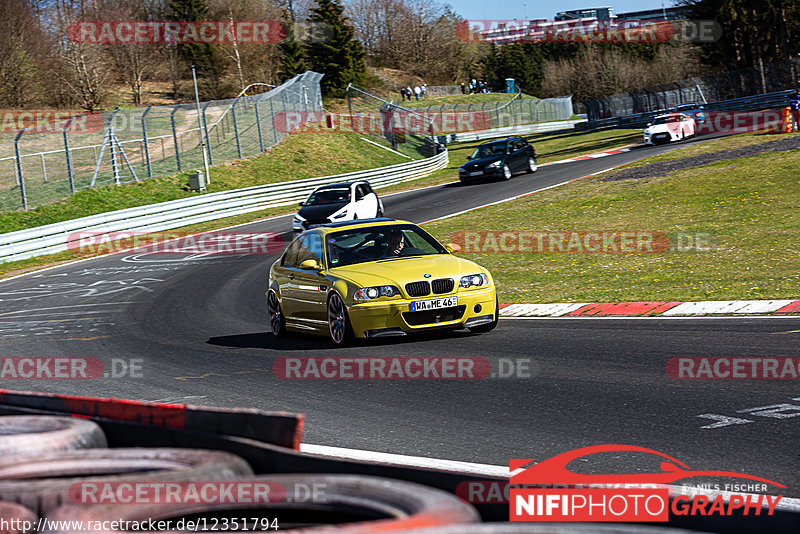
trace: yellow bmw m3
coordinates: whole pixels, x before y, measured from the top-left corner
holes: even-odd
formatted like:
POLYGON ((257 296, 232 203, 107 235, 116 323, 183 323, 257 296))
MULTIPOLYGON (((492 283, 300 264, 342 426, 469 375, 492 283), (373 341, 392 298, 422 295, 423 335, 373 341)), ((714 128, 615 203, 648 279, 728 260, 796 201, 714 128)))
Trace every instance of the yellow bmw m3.
POLYGON ((385 218, 328 224, 306 231, 294 240, 270 269, 267 303, 271 332, 282 337, 288 331, 327 335, 335 345, 342 344, 353 338, 372 338, 403 335, 434 329, 452 329, 467 328, 475 333, 493 330, 498 322, 499 309, 494 282, 486 269, 470 261, 453 255, 458 249, 457 245, 444 246, 416 224, 385 218))

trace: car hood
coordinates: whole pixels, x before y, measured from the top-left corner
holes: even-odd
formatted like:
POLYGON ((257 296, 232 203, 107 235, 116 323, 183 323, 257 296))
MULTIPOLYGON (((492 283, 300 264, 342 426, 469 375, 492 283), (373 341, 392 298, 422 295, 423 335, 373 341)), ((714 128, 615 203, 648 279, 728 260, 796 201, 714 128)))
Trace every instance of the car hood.
POLYGON ((503 155, 498 156, 496 155, 483 158, 479 158, 470 160, 461 166, 461 168, 468 169, 483 169, 488 165, 497 161, 503 160, 506 157, 503 155))
POLYGON ((658 124, 660 125, 655 125, 647 127, 644 131, 651 134, 655 133, 668 132, 670 131, 668 125, 666 124, 658 124))
POLYGON ((339 203, 323 204, 318 205, 304 206, 298 211, 298 215, 306 220, 313 221, 326 220, 331 215, 348 204, 347 202, 343 202, 339 203))
POLYGON ((347 280, 358 286, 365 287, 381 285, 395 285, 401 288, 410 282, 426 280, 434 280, 438 278, 454 278, 456 285, 461 277, 469 274, 486 273, 486 270, 473 262, 451 255, 436 255, 380 260, 339 267, 331 268, 329 273, 347 280), (426 279, 425 274, 430 274, 426 279))

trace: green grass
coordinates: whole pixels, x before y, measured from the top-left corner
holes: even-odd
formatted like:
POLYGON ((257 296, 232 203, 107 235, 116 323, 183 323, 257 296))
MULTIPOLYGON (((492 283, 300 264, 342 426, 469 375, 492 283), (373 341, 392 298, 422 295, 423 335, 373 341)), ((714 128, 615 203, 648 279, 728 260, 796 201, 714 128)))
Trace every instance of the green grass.
MULTIPOLYGON (((458 104, 466 106, 470 104, 495 103, 509 102, 514 95, 507 93, 477 93, 470 95, 461 95, 463 94, 434 97, 430 97, 417 101, 413 96, 411 101, 405 101, 402 105, 406 107, 417 107, 449 105, 458 104)), ((534 98, 534 97, 523 93, 520 98, 525 99, 534 98)), ((395 101, 399 103, 396 97, 395 101)))
POLYGON ((552 253, 474 253, 465 255, 490 269, 498 282, 501 302, 597 302, 800 298, 800 258, 796 249, 800 239, 799 150, 724 161, 700 168, 675 171, 661 178, 601 182, 602 174, 527 197, 430 224, 425 227, 444 242, 453 241, 455 233, 468 230, 554 232, 583 231, 648 231, 702 233, 713 235, 714 249, 683 252, 604 254, 552 253))
MULTIPOLYGON (((353 139, 354 134, 343 134, 347 137, 312 133, 292 134, 269 154, 228 165, 211 168, 210 191, 254 185, 251 180, 266 183, 277 182, 282 175, 286 180, 358 170, 347 166, 364 168, 410 161, 362 141, 353 139), (304 149, 305 161, 301 164, 293 160, 304 149), (345 170, 334 171, 334 166, 345 170)), ((150 180, 141 184, 80 193, 67 202, 37 209, 27 213, 17 212, 0 215, 0 223, 8 226, 26 224, 31 227, 55 221, 57 216, 66 217, 70 213, 77 217, 116 209, 197 195, 184 189, 189 182, 184 174, 176 177, 150 180)), ((541 155, 540 163, 593 152, 612 146, 619 146, 629 141, 629 133, 624 130, 610 130, 596 133, 577 132, 572 134, 541 134, 528 137, 541 155)), ((420 179, 381 189, 380 194, 451 182, 458 179, 457 170, 474 148, 485 141, 449 144, 450 162, 447 168, 420 179)), ((182 232, 195 232, 206 231, 254 221, 267 217, 290 212, 291 208, 279 207, 176 229, 182 232)), ((70 252, 0 264, 0 277, 61 262, 86 257, 70 252)))
MULTIPOLYGON (((267 154, 210 168, 211 181, 207 192, 223 191, 245 187, 356 171, 405 162, 409 160, 361 140, 359 134, 347 133, 294 133, 267 154)), ((27 212, 17 211, 0 213, 0 233, 9 232, 125 208, 196 196, 200 194, 188 190, 188 174, 184 173, 164 178, 156 178, 133 184, 88 190, 79 193, 62 202, 37 208, 27 212)))

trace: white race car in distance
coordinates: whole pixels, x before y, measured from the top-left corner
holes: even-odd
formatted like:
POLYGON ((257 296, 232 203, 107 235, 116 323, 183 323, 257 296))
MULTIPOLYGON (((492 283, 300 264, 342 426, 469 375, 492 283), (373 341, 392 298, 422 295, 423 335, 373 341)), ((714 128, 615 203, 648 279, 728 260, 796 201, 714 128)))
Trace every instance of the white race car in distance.
POLYGON ((320 186, 312 192, 306 201, 300 203, 301 208, 294 217, 292 223, 292 229, 296 232, 301 232, 314 227, 329 223, 383 217, 383 204, 367 181, 353 181, 320 186))
POLYGON ((697 126, 694 119, 688 115, 681 113, 671 113, 664 115, 656 116, 650 124, 644 130, 644 142, 649 145, 682 140, 697 135, 697 126))

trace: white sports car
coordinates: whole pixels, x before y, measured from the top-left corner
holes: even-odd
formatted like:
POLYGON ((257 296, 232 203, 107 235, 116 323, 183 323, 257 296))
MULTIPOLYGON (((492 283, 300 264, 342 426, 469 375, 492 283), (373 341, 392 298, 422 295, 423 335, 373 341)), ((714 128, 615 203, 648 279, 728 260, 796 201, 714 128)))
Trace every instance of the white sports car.
POLYGON ((649 145, 674 141, 679 141, 696 135, 697 131, 697 126, 693 118, 688 115, 680 113, 673 113, 665 115, 657 116, 653 120, 644 130, 644 142, 649 145))
POLYGON ((294 217, 292 223, 292 229, 296 232, 301 232, 314 227, 329 223, 383 217, 383 205, 380 200, 367 181, 355 181, 323 185, 314 190, 305 202, 300 203, 301 208, 294 217))

